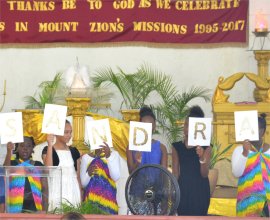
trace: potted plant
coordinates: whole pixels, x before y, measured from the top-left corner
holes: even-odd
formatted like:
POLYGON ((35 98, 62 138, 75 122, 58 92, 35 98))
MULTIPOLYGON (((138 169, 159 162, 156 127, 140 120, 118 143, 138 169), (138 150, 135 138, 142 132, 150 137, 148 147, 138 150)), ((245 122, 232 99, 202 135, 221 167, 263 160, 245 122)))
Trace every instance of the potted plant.
POLYGON ((61 84, 62 77, 62 73, 57 73, 52 81, 45 81, 43 82, 38 86, 39 90, 38 98, 39 99, 35 98, 37 92, 33 95, 35 96, 26 96, 24 97, 26 104, 25 108, 28 109, 44 109, 46 103, 55 103, 59 97, 58 98, 56 97, 57 91, 59 88, 61 84))
POLYGON ((161 103, 156 106, 152 106, 155 111, 157 118, 158 126, 161 130, 165 137, 168 144, 182 140, 183 136, 183 132, 182 131, 183 127, 181 124, 187 116, 189 109, 188 105, 190 101, 196 98, 201 98, 206 101, 210 101, 210 90, 204 88, 198 87, 191 87, 189 90, 182 93, 178 93, 172 96, 169 96, 165 93, 161 95, 163 98, 161 103))
POLYGON ((230 162, 230 160, 227 156, 226 154, 233 146, 233 144, 231 144, 227 146, 224 148, 222 148, 220 143, 215 139, 212 139, 211 142, 210 147, 211 145, 211 155, 210 160, 209 175, 208 175, 210 187, 210 195, 212 195, 215 189, 217 183, 218 177, 218 171, 215 167, 216 163, 226 160, 226 161, 230 162))
POLYGON ((177 93, 175 87, 172 83, 171 77, 163 73, 153 69, 146 65, 141 65, 135 73, 125 73, 122 69, 118 67, 117 71, 113 71, 111 68, 107 68, 99 70, 96 75, 92 77, 92 80, 94 88, 98 88, 103 87, 107 88, 112 85, 116 88, 121 95, 123 99, 121 103, 120 108, 123 112, 130 112, 128 111, 124 111, 123 107, 138 115, 134 119, 138 118, 139 108, 141 108, 152 93, 155 92, 159 94, 161 98, 166 97, 165 93, 168 95, 172 96, 177 93))
POLYGON ((56 208, 52 211, 49 212, 49 214, 64 214, 72 212, 83 214, 100 214, 104 215, 107 213, 105 213, 96 205, 91 202, 87 201, 84 201, 79 204, 75 205, 72 204, 68 201, 66 201, 61 203, 61 208, 56 208))

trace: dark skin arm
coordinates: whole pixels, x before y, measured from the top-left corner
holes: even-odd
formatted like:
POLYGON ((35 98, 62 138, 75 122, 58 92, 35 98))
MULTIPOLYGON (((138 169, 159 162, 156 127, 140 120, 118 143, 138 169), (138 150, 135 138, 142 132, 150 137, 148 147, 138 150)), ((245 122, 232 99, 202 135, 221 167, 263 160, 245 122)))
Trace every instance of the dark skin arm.
POLYGON ((243 150, 242 155, 245 157, 247 157, 249 152, 250 149, 251 151, 252 145, 249 141, 250 140, 245 140, 242 145, 243 145, 243 150))
POLYGON ((177 178, 175 179, 179 179, 180 173, 180 167, 179 158, 177 152, 173 146, 172 149, 172 171, 173 175, 177 178))
POLYGON ((196 148, 196 152, 199 158, 200 162, 200 172, 202 177, 207 177, 209 172, 210 159, 211 155, 211 149, 209 145, 205 150, 200 146, 197 146, 196 148))
POLYGON ((165 145, 162 144, 160 145, 162 153, 161 165, 165 168, 167 169, 168 163, 168 157, 167 150, 165 146, 165 145))
POLYGON ((141 152, 136 152, 135 155, 135 161, 132 154, 132 150, 131 152, 127 147, 126 154, 127 158, 127 162, 129 173, 132 173, 139 165, 141 161, 141 152))
POLYGON ((47 153, 45 157, 46 158, 42 157, 43 161, 45 161, 45 166, 53 166, 53 148, 54 138, 55 136, 51 134, 48 134, 47 136, 47 140, 48 144, 47 153))
POLYGON ((11 162, 12 152, 14 148, 14 144, 10 142, 8 142, 7 145, 7 152, 4 163, 3 165, 6 166, 10 166, 11 162))

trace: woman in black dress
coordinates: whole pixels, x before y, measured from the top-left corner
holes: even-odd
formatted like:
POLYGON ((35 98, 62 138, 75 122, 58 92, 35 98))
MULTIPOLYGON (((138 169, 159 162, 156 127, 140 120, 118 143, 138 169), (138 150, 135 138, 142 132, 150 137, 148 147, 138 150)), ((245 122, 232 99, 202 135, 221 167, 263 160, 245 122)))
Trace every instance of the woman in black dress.
POLYGON ((180 203, 178 209, 178 215, 193 216, 202 216, 207 215, 210 199, 210 190, 208 177, 210 158, 211 154, 211 150, 210 146, 206 146, 188 147, 188 135, 189 117, 204 117, 204 113, 199 106, 195 106, 190 109, 189 114, 185 121, 184 128, 184 141, 173 143, 172 154, 172 163, 173 173, 178 180, 181 195, 180 199, 180 203))

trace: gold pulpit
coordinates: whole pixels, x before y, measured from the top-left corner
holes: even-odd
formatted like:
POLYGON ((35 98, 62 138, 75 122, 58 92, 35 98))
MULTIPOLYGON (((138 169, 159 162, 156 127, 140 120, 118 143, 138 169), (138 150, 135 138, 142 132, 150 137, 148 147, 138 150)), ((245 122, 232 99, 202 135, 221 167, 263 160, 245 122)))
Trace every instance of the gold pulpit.
POLYGON ((86 113, 90 105, 90 98, 86 98, 82 97, 83 98, 75 97, 67 97, 66 100, 68 108, 68 115, 72 115, 73 119, 73 142, 74 144, 81 153, 87 153, 90 151, 89 150, 84 143, 85 127, 85 119, 86 113))
MULTIPOLYGON (((234 144, 234 148, 238 144, 235 140, 234 119, 234 112, 237 111, 256 110, 260 113, 266 113, 267 128, 265 135, 265 142, 270 143, 270 87, 267 81, 262 79, 261 77, 256 74, 252 73, 237 73, 225 79, 222 77, 219 78, 218 83, 212 101, 214 123, 213 130, 213 135, 224 148, 230 144, 234 144), (265 91, 264 95, 261 102, 245 102, 233 103, 229 102, 229 95, 226 95, 224 92, 231 89, 235 86, 236 82, 242 79, 243 77, 247 77, 251 81, 255 83, 256 87, 261 91, 265 91)), ((217 164, 216 167, 219 171, 219 176, 218 185, 236 186, 238 180, 232 176, 231 170, 231 166, 229 162, 224 161, 217 164)), ((230 158, 232 153, 233 149, 227 153, 228 158, 230 158)))

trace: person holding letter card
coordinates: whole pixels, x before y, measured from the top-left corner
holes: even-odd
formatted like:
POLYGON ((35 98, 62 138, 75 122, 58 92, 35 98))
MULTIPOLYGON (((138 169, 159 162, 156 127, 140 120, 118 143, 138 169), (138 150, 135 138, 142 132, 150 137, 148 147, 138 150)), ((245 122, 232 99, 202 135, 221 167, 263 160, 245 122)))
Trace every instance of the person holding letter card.
MULTIPOLYGON (((151 139, 150 142, 151 146, 150 151, 139 151, 127 149, 127 161, 129 173, 132 173, 135 169, 144 165, 151 164, 157 164, 162 166, 167 169, 167 152, 166 147, 157 140, 151 139)), ((148 167, 138 174, 136 178, 131 182, 130 191, 130 195, 133 200, 137 202, 141 200, 136 199, 143 196, 146 189, 144 184, 141 183, 145 182, 152 186, 154 190, 161 189, 163 188, 163 184, 164 180, 161 178, 159 170, 152 167, 148 167)), ((140 122, 151 123, 152 127, 152 131, 154 131, 156 127, 156 119, 154 114, 149 107, 144 107, 140 109, 140 122)), ((142 204, 137 207, 143 207, 143 210, 137 210, 138 213, 147 213, 151 208, 146 204, 142 204)), ((162 214, 160 206, 167 205, 160 202, 157 206, 157 213, 162 214)), ((149 135, 148 139, 153 136, 149 135)))
MULTIPOLYGON (((166 147, 159 141, 152 139, 151 150, 150 152, 132 151, 128 149, 126 150, 128 169, 129 169, 129 173, 132 173, 136 168, 145 164, 159 164, 166 168, 167 168, 167 159, 168 161, 167 151, 166 147)), ((147 107, 142 107, 140 110, 140 122, 151 123, 152 125, 152 130, 155 131, 156 127, 156 118, 151 108, 147 107)))
MULTIPOLYGON (((7 212, 12 213, 32 212, 36 212, 47 211, 47 184, 46 180, 41 177, 33 176, 18 176, 20 175, 11 177, 10 181, 8 198, 9 202, 7 208, 7 212)), ((4 166, 32 167, 44 166, 41 162, 31 160, 33 149, 35 145, 33 137, 29 137, 23 136, 23 143, 16 143, 16 157, 13 161, 11 158, 14 145, 11 141, 7 143, 7 154, 4 162, 4 166)), ((39 172, 36 168, 35 172, 39 172)))
POLYGON ((204 216, 208 214, 207 213, 210 201, 210 189, 208 177, 209 168, 210 160, 211 150, 210 146, 193 146, 195 147, 188 146, 189 122, 189 117, 198 118, 203 118, 204 114, 202 110, 199 106, 194 106, 190 108, 188 116, 185 121, 184 128, 184 141, 173 143, 172 154, 172 167, 173 173, 178 180, 179 185, 181 194, 179 207, 178 208, 178 215, 204 216))
MULTIPOLYGON (((83 201, 86 201, 90 203, 95 207, 99 209, 102 213, 107 214, 118 214, 118 205, 116 199, 116 182, 120 177, 120 157, 117 151, 111 151, 111 150, 107 143, 104 142, 101 148, 90 151, 88 154, 84 154, 82 157, 80 169, 80 174, 82 186, 84 188, 84 192, 83 201)), ((94 214, 100 214, 98 213, 91 213, 94 214)))
MULTIPOLYGON (((266 114, 262 114, 258 117, 258 131, 259 136, 258 140, 251 140, 247 139, 243 141, 241 146, 237 146, 234 151, 232 155, 232 171, 234 175, 239 178, 238 182, 237 203, 236 209, 237 215, 242 217, 247 216, 269 216, 270 204, 270 145, 264 142, 264 136, 266 129, 266 114)), ((252 129, 257 129, 257 128, 252 127, 252 129)))
POLYGON ((59 202, 60 194, 62 194, 62 203, 69 203, 73 205, 78 205, 81 201, 81 194, 79 182, 79 172, 77 168, 77 162, 79 164, 80 154, 76 147, 68 146, 67 144, 70 140, 72 136, 72 127, 69 121, 67 119, 65 122, 64 132, 64 136, 49 134, 48 133, 47 138, 48 146, 45 147, 42 152, 42 157, 45 162, 45 166, 60 166, 62 169, 62 193, 59 192, 59 183, 56 178, 51 179, 53 180, 50 186, 50 194, 52 199, 50 199, 49 209, 52 210, 60 206, 59 202))

